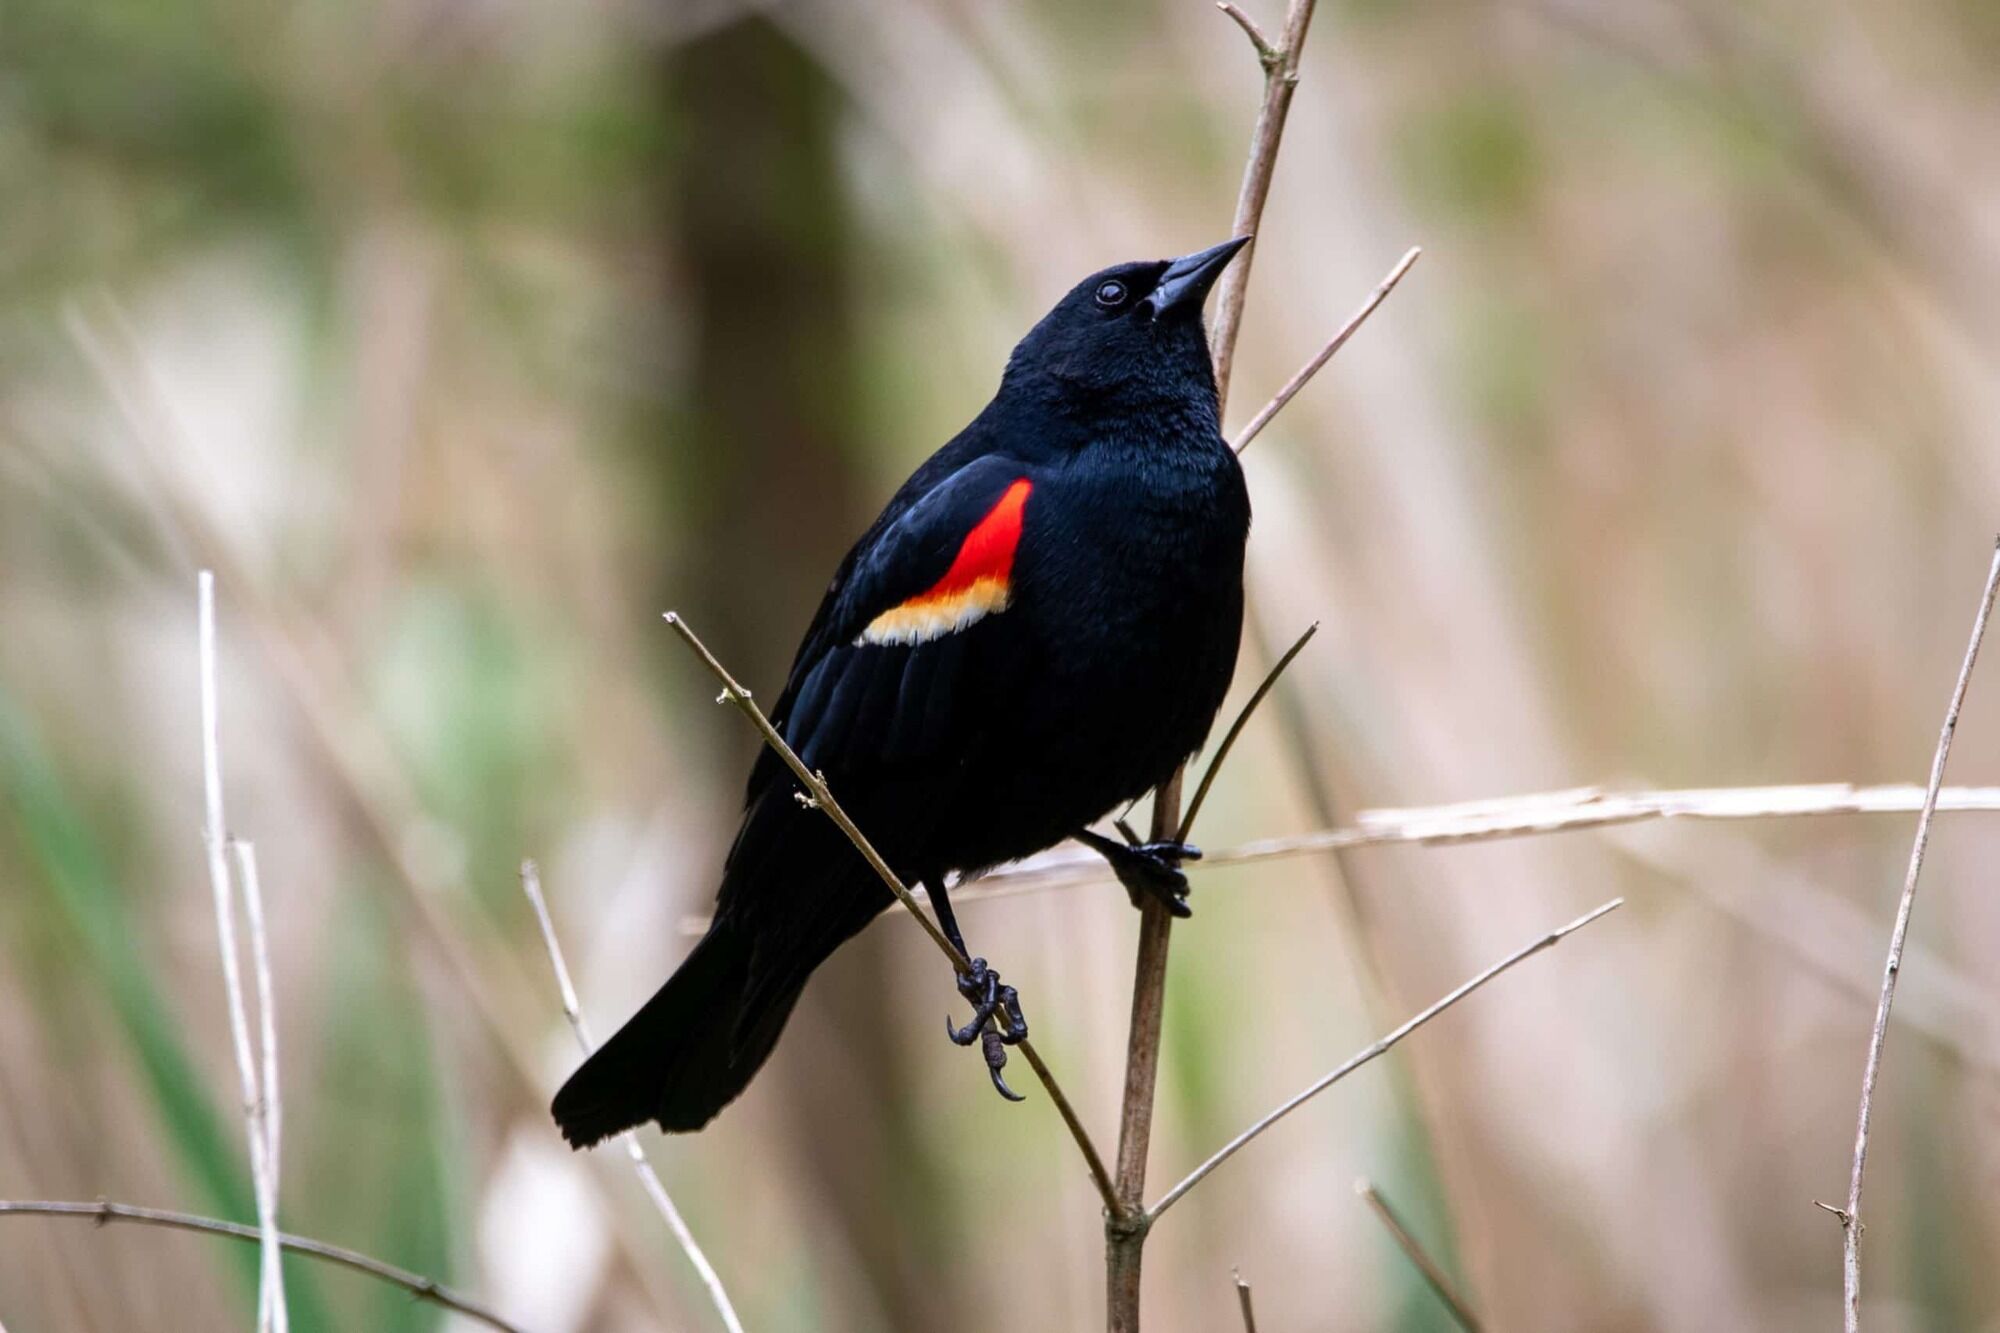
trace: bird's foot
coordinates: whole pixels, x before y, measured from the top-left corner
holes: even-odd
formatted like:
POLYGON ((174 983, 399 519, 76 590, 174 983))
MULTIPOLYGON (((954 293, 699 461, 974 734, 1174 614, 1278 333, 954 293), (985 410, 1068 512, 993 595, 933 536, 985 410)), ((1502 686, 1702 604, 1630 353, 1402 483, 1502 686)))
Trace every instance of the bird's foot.
POLYGON ((1128 842, 1121 843, 1086 829, 1077 834, 1078 839, 1106 858, 1113 871, 1137 905, 1142 894, 1158 900, 1176 917, 1185 918, 1192 915, 1187 899, 1189 883, 1180 866, 1183 861, 1202 859, 1199 847, 1176 841, 1138 842, 1127 830, 1128 842))
POLYGON ((1008 1086, 1001 1073, 1007 1061, 1006 1048, 1027 1039, 1028 1028, 1015 988, 1002 983, 998 972, 990 967, 984 958, 971 958, 969 971, 956 977, 959 993, 975 1007, 969 1023, 956 1027, 947 1015, 946 1028, 950 1041, 965 1047, 979 1040, 994 1088, 1011 1102, 1025 1100, 1008 1086))

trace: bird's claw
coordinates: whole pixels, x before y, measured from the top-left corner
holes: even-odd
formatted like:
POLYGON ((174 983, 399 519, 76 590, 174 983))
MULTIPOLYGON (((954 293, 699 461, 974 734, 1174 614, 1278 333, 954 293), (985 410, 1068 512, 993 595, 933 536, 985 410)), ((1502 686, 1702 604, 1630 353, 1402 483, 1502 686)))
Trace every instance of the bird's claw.
POLYGON ((1077 835, 1085 844, 1103 855, 1137 905, 1142 894, 1157 899, 1177 918, 1191 917, 1191 908, 1186 900, 1189 887, 1186 875, 1180 868, 1180 862, 1201 859, 1202 853, 1199 847, 1173 840, 1137 842, 1132 831, 1120 821, 1120 830, 1127 836, 1127 842, 1121 843, 1086 829, 1077 835))
POLYGON ((971 1021, 961 1027, 954 1025, 948 1015, 946 1020, 948 1036, 956 1045, 970 1046, 989 1023, 996 1023, 996 1036, 1005 1045, 1017 1045, 1028 1036, 1028 1027, 1020 1005, 1016 988, 1001 982, 999 973, 990 967, 984 958, 972 958, 969 971, 956 977, 960 994, 975 1006, 971 1021), (997 1027, 997 1020, 1004 1015, 1006 1021, 1005 1028, 997 1027))
POLYGON ((983 1050, 992 1083, 996 1090, 1004 1099, 1014 1102, 1020 1102, 1026 1100, 1022 1095, 1014 1092, 1005 1081, 1001 1072, 1007 1060, 1006 1046, 1008 1042, 1006 1036, 994 1029, 989 1029, 983 1036, 983 1050))
POLYGON ((1029 1033, 1016 988, 1002 983, 999 974, 982 958, 972 958, 968 971, 957 976, 957 988, 975 1009, 969 1022, 959 1027, 946 1016, 947 1037, 957 1045, 968 1046, 979 1041, 996 1091, 1010 1101, 1025 1100, 1008 1086, 1000 1073, 1007 1060, 1006 1048, 1024 1041, 1029 1033))

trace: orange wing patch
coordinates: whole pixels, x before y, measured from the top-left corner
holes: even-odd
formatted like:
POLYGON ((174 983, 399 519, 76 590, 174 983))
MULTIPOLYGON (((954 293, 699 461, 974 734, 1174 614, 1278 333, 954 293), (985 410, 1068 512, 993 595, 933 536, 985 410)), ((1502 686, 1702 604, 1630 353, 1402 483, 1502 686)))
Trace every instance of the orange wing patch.
POLYGON ((1012 565, 1022 530, 1024 508, 1033 484, 1024 476, 1011 483, 995 505, 966 536, 950 568, 936 585, 874 617, 856 641, 860 644, 918 644, 965 628, 988 615, 1004 611, 1010 602, 1012 565))

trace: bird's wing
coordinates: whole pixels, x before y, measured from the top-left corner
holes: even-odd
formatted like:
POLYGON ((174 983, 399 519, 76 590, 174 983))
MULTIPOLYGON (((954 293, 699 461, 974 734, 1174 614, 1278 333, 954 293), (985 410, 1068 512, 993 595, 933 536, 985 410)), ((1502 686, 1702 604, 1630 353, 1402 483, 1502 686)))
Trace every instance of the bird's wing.
MULTIPOLYGON (((1034 480, 1023 463, 990 454, 967 464, 876 525, 845 559, 803 643, 772 719, 808 766, 850 776, 900 769, 962 739, 967 704, 1007 652, 1007 636, 971 631, 1005 613, 1012 600, 1014 556, 1033 504, 1034 480)), ((749 784, 752 801, 780 774, 783 765, 767 752, 749 784)))

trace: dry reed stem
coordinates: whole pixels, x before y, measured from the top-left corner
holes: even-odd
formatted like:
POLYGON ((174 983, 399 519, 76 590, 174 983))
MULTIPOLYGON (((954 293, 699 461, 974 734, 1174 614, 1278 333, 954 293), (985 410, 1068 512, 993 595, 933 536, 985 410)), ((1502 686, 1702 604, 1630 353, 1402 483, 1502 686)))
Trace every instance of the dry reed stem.
POLYGON ((1356 1193, 1365 1202, 1446 1307, 1459 1326, 1468 1333, 1482 1333, 1482 1325, 1440 1264, 1434 1260, 1370 1181, 1364 1178, 1356 1181, 1356 1193))
POLYGON ((268 1326, 276 1333, 287 1333, 290 1318, 283 1294, 282 1269, 276 1238, 281 1156, 282 1109, 274 987, 265 923, 261 882, 253 844, 243 839, 230 840, 243 897, 258 1013, 260 1072, 260 1101, 265 1142, 267 1204, 260 1210, 260 1220, 269 1219, 263 1260, 269 1265, 268 1280, 260 1294, 260 1327, 268 1326))
POLYGON ((1258 1333, 1254 1311, 1251 1286, 1238 1272, 1233 1272, 1233 1278, 1243 1325, 1244 1333, 1258 1333))
MULTIPOLYGON (((619 1136, 642 1187, 700 1279, 725 1327, 732 1333, 743 1333, 742 1325, 721 1280, 656 1173, 634 1131, 627 1131, 619 1136)), ((529 858, 520 863, 520 882, 534 912, 555 977, 562 1009, 581 1051, 588 1057, 597 1048, 580 1009, 580 1003, 544 897, 537 864, 529 858)))
POLYGON ((1849 1190, 1845 1210, 1836 1210, 1843 1233, 1843 1306, 1845 1333, 1859 1333, 1861 1210, 1864 1172, 1869 1143, 1873 1096, 1886 1043, 1887 1029, 1930 829, 1960 712, 2000 585, 2000 542, 1997 542, 1969 640, 1937 742, 1892 933, 1862 1079, 1849 1190))
MULTIPOLYGON (((242 979, 230 872, 219 741, 219 683, 214 573, 206 568, 198 573, 198 644, 201 742, 204 803, 204 842, 236 1064, 261 1240, 258 1328, 266 1333, 286 1333, 289 1313, 283 1295, 276 1212, 275 1163, 270 1159, 271 1140, 265 1126, 266 1106, 253 1051, 242 979)), ((260 954, 264 948, 260 939, 254 943, 260 954)))
MULTIPOLYGON (((1923 807, 1926 789, 1908 784, 1858 786, 1845 782, 1732 788, 1669 789, 1613 792, 1588 787, 1427 807, 1365 809, 1356 813, 1352 826, 1262 839, 1206 853, 1194 873, 1367 846, 1400 844, 1432 846, 1550 834, 1661 819, 1733 821, 1852 814, 1918 813, 1923 807)), ((1106 879, 1109 873, 1095 854, 1065 850, 1044 854, 966 885, 957 891, 965 902, 1059 889, 1106 879)), ((1941 788, 1935 808, 1943 812, 2000 812, 2000 786, 1941 788)))
MULTIPOLYGON (((313 1239, 280 1232, 278 1238, 282 1249, 348 1268, 406 1290, 412 1297, 476 1320, 502 1333, 526 1333, 523 1329, 488 1308, 427 1277, 380 1261, 360 1252, 313 1239)), ((120 1222, 220 1236, 260 1244, 260 1228, 180 1212, 105 1201, 0 1201, 0 1216, 37 1216, 88 1219, 100 1226, 120 1222)))

